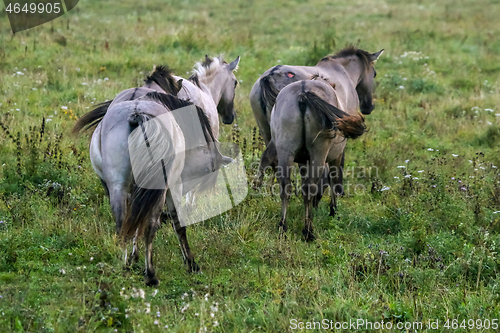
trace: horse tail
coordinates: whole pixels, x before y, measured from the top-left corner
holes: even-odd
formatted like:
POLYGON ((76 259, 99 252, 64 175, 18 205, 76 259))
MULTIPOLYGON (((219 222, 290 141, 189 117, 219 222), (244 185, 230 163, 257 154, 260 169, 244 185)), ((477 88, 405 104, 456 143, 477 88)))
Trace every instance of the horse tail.
POLYGON ((313 92, 308 91, 299 94, 298 99, 299 109, 303 115, 306 111, 307 107, 320 122, 323 130, 332 134, 337 129, 341 132, 344 137, 355 139, 367 131, 364 118, 361 114, 353 115, 352 116, 325 101, 313 92))
POLYGON ((260 95, 260 105, 265 115, 267 108, 272 111, 272 107, 275 105, 277 96, 279 91, 274 84, 272 77, 272 72, 266 76, 265 76, 260 79, 260 86, 261 90, 260 95))
POLYGON ((109 107, 113 100, 111 100, 99 104, 91 111, 87 113, 80 117, 72 129, 72 133, 76 133, 83 130, 85 131, 90 129, 94 129, 100 122, 106 114, 109 107))
POLYGON ((170 134, 163 126, 160 120, 149 114, 139 111, 135 111, 129 116, 128 121, 132 131, 129 137, 129 148, 134 180, 132 186, 132 194, 127 212, 120 233, 125 239, 133 237, 137 229, 139 235, 143 235, 144 229, 149 223, 154 213, 163 207, 167 186, 167 172, 171 169, 175 156, 175 149, 170 134))

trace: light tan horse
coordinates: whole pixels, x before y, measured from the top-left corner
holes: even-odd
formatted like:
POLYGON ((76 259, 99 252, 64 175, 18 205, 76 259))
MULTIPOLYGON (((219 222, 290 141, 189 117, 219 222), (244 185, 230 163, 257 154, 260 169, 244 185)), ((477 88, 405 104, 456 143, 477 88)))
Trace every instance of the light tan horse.
MULTIPOLYGON (((383 52, 383 50, 373 54, 354 47, 347 47, 334 55, 323 58, 314 66, 298 66, 278 65, 265 72, 255 83, 250 94, 250 99, 252 110, 267 147, 261 158, 259 178, 256 182, 257 187, 261 184, 266 166, 276 167, 277 163, 276 149, 271 142, 271 129, 270 125, 272 112, 278 93, 289 84, 302 80, 309 80, 315 77, 325 79, 333 88, 342 104, 340 108, 348 113, 360 109, 363 114, 370 114, 374 108, 372 95, 374 78, 376 74, 373 64, 383 52)), ((344 156, 343 152, 329 163, 338 169, 334 177, 335 186, 339 191, 338 195, 343 193, 343 178, 344 156)), ((321 198, 323 191, 329 183, 329 178, 325 175, 322 181, 324 185, 315 200, 315 206, 321 198)), ((335 212, 335 202, 333 197, 330 203, 330 215, 333 216, 335 212)))
MULTIPOLYGON (((278 157, 278 164, 276 174, 280 182, 280 194, 282 202, 282 214, 279 226, 282 231, 287 231, 286 216, 289 198, 292 191, 290 177, 294 162, 301 164, 300 170, 302 178, 302 191, 305 209, 305 225, 303 232, 305 239, 309 241, 314 239, 312 224, 312 215, 311 206, 312 200, 320 190, 317 183, 324 173, 326 166, 336 160, 343 152, 347 138, 357 138, 365 132, 364 117, 355 109, 346 109, 343 97, 330 84, 323 80, 305 80, 290 84, 281 90, 277 98, 271 118, 271 143, 267 149, 274 146, 278 157)), ((334 191, 334 184, 331 182, 332 198, 336 198, 334 191)))

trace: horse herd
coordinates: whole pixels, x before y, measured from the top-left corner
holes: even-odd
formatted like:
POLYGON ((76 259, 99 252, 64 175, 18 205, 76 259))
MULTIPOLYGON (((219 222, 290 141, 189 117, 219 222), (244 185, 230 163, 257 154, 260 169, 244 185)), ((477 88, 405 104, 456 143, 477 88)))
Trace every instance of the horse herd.
MULTIPOLYGON (((126 240, 133 239, 133 248, 130 256, 124 248, 125 265, 130 265, 138 260, 137 238, 144 235, 146 245, 145 262, 146 285, 158 285, 152 260, 152 241, 161 223, 162 209, 166 205, 179 241, 184 260, 190 272, 200 271, 187 242, 186 227, 180 221, 178 209, 182 195, 189 194, 190 199, 206 187, 207 175, 216 174, 220 167, 235 161, 221 153, 218 142, 219 130, 219 116, 224 124, 232 124, 235 118, 234 99, 238 81, 233 72, 238 68, 240 57, 228 64, 222 57, 206 57, 202 62, 195 64, 192 76, 186 79, 174 75, 167 67, 157 66, 146 79, 143 86, 122 91, 112 100, 101 104, 78 120, 72 131, 93 130, 90 148, 91 162, 109 197, 117 233, 126 240), (192 127, 189 123, 194 121, 201 126, 202 144, 193 143, 192 127), (134 168, 134 162, 143 166, 138 173, 134 168), (192 111, 192 117, 187 117, 189 107, 192 111), (157 186, 143 186, 155 182, 157 186)), ((370 114, 374 108, 372 94, 376 72, 373 65, 383 51, 372 54, 354 47, 347 47, 334 55, 323 58, 314 66, 276 66, 263 73, 251 89, 250 104, 266 145, 260 164, 260 174, 254 186, 260 186, 266 168, 272 168, 279 181, 282 206, 279 227, 282 232, 287 230, 286 217, 288 202, 291 192, 291 173, 294 162, 300 165, 305 214, 304 239, 309 241, 314 239, 312 223, 312 206, 316 206, 327 186, 331 187, 330 214, 335 214, 337 195, 342 193, 342 173, 330 171, 343 168, 346 139, 360 137, 366 130, 363 114, 370 114)))

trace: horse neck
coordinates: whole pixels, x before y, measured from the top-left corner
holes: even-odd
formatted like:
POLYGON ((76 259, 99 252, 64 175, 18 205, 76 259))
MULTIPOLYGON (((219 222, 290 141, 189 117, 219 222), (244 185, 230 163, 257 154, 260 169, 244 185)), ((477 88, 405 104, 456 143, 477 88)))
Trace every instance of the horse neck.
POLYGON ((320 67, 324 70, 329 71, 333 74, 338 73, 339 66, 343 68, 351 80, 354 87, 357 86, 361 78, 361 70, 358 74, 356 71, 350 70, 346 67, 349 62, 343 58, 336 59, 331 59, 324 61, 320 61, 315 67, 320 67))
POLYGON ((217 105, 218 105, 220 101, 222 94, 222 85, 218 84, 215 79, 209 80, 200 79, 201 86, 202 86, 202 90, 210 94, 216 106, 217 105), (204 85, 206 89, 203 89, 204 85))

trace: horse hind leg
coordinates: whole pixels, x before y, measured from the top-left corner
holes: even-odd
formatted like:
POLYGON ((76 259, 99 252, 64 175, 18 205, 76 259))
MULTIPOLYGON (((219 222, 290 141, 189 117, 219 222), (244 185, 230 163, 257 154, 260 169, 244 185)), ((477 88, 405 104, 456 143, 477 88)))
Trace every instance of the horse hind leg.
POLYGON ((304 228, 302 232, 305 240, 309 242, 315 240, 315 237, 313 233, 313 226, 312 203, 314 199, 321 190, 318 183, 324 172, 325 166, 325 158, 314 158, 315 154, 311 154, 311 159, 308 164, 306 170, 302 171, 303 181, 302 191, 305 210, 305 219, 304 228))
POLYGON ((138 244, 138 229, 137 229, 133 239, 133 247, 132 252, 130 256, 126 262, 127 267, 129 267, 135 264, 139 261, 138 244))
POLYGON ((319 190, 318 195, 314 196, 312 204, 313 208, 317 208, 318 207, 320 202, 330 183, 329 179, 328 168, 325 168, 325 170, 319 181, 319 190))
POLYGON ((290 178, 291 178, 291 171, 293 164, 294 158, 292 154, 280 153, 278 160, 278 171, 280 186, 281 208, 281 218, 278 227, 281 232, 286 232, 288 228, 287 226, 286 217, 289 200, 293 190, 290 178))
POLYGON ((122 224, 125 218, 127 211, 127 205, 129 196, 128 192, 124 187, 120 186, 115 186, 110 189, 109 193, 110 197, 110 203, 114 219, 115 219, 115 225, 116 233, 119 234, 121 229, 122 224))
POLYGON ((343 152, 342 155, 329 164, 329 173, 331 193, 330 208, 330 216, 334 218, 337 208, 338 196, 342 196, 344 191, 343 190, 343 176, 344 160, 344 156, 345 152, 343 152))
MULTIPOLYGON (((151 219, 150 223, 146 228, 144 233, 146 246, 145 257, 145 281, 147 286, 155 286, 159 284, 159 282, 155 275, 155 270, 153 264, 153 242, 156 232, 160 225, 160 219, 161 211, 159 210, 151 219)), ((136 232, 136 237, 133 238, 135 239, 138 237, 136 232)))
MULTIPOLYGON (((261 157, 257 179, 255 180, 253 185, 254 189, 259 189, 262 185, 263 181, 267 168, 271 167, 274 175, 274 172, 278 163, 277 152, 276 147, 273 141, 271 141, 266 149, 263 153, 261 157)), ((273 174, 273 176, 272 182, 274 178, 273 174)))
MULTIPOLYGON (((125 188, 121 186, 112 186, 110 189, 107 185, 104 180, 101 180, 109 196, 112 213, 115 220, 115 230, 118 235, 121 229, 122 224, 125 219, 128 207, 128 199, 129 195, 125 188)), ((128 257, 128 252, 126 243, 123 246, 123 256, 124 264, 127 271, 131 263, 136 259, 133 258, 138 258, 137 243, 137 230, 134 239, 134 244, 132 253, 130 257, 128 257)))
POLYGON ((183 254, 184 263, 188 265, 188 271, 192 273, 195 272, 199 272, 200 268, 196 262, 195 262, 193 254, 191 253, 187 238, 186 227, 181 225, 180 221, 176 212, 175 206, 169 190, 169 194, 167 194, 166 203, 172 219, 172 226, 178 238, 181 250, 182 256, 183 254))

